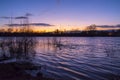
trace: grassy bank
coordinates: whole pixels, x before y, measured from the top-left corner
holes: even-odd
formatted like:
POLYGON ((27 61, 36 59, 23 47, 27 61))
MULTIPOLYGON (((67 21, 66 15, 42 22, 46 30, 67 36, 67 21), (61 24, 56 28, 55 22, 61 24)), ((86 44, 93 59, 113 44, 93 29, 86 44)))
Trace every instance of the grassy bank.
POLYGON ((31 76, 33 75, 29 74, 30 73, 26 71, 39 70, 41 69, 41 66, 33 65, 32 63, 26 62, 11 62, 9 63, 0 63, 0 80, 55 80, 53 79, 43 77, 43 74, 39 72, 35 75, 37 76, 31 76))

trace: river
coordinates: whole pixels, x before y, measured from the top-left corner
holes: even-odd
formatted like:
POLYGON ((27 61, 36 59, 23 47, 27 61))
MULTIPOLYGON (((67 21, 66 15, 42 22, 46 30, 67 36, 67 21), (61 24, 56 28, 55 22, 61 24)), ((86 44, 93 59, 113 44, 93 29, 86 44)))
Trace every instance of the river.
POLYGON ((30 52, 32 53, 32 56, 34 56, 33 61, 34 62, 42 65, 42 69, 41 72, 45 75, 43 76, 54 78, 58 80, 60 79, 61 80, 119 80, 120 78, 120 37, 33 37, 26 39, 28 38, 22 38, 22 39, 18 37, 16 38, 10 38, 2 37, 4 38, 0 38, 1 49, 0 50, 2 54, 8 54, 8 52, 13 56, 20 58, 20 56, 25 56, 28 58, 27 54, 30 52), (26 54, 20 54, 24 52, 26 54), (16 53, 19 53, 19 55, 16 55, 16 53), (6 52, 7 50, 7 53, 4 52, 6 52))
POLYGON ((36 47, 37 54, 36 59, 37 59, 36 61, 41 64, 45 67, 42 71, 43 72, 45 76, 49 76, 57 79, 68 80, 111 80, 109 79, 113 80, 113 76, 114 78, 116 75, 120 77, 120 38, 118 37, 63 37, 53 38, 51 37, 47 38, 45 37, 41 38, 37 37, 38 43, 36 47))

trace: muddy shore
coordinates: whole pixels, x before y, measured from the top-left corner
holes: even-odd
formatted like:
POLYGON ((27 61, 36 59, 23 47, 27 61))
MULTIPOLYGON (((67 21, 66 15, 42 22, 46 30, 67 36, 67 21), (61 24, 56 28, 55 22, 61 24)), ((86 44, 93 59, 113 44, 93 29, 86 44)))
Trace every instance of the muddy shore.
POLYGON ((43 77, 43 74, 39 72, 35 75, 37 76, 31 76, 33 75, 29 74, 30 73, 26 71, 38 70, 39 69, 40 71, 41 67, 41 66, 31 64, 33 63, 25 62, 21 62, 23 63, 19 62, 12 62, 10 63, 0 63, 0 80, 55 80, 53 79, 43 77))

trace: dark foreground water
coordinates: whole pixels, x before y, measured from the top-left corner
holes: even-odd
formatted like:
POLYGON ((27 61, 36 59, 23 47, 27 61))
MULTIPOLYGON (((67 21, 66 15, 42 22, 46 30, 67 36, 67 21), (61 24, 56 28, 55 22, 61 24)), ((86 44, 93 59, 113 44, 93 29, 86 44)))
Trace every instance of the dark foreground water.
MULTIPOLYGON (((44 76, 51 77, 56 79, 67 80, 120 80, 120 38, 118 37, 60 37, 56 38, 50 37, 37 37, 36 40, 37 43, 33 43, 36 44, 33 48, 33 44, 27 46, 31 46, 29 50, 32 50, 32 56, 34 53, 34 62, 42 65, 43 66, 42 71, 44 75, 44 76), (34 50, 31 49, 35 48, 34 49, 34 50)), ((28 52, 27 50, 26 54, 28 52)), ((4 40, 6 39, 5 37, 4 40)), ((25 42, 24 44, 26 44, 25 42)))

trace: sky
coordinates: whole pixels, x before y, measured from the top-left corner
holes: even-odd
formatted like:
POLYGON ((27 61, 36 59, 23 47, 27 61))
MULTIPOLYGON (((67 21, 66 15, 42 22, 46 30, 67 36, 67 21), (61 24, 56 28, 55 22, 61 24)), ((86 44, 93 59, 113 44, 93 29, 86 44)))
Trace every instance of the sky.
MULTIPOLYGON (((30 22, 37 23, 49 23, 47 24, 55 25, 54 27, 58 28, 59 25, 59 28, 66 28, 64 29, 73 28, 81 28, 85 26, 93 24, 100 25, 115 25, 120 24, 120 0, 0 0, 0 17, 5 16, 11 16, 13 17, 26 15, 24 14, 29 13, 33 14, 30 17, 30 22)), ((9 22, 7 21, 9 20, 5 20, 1 18, 0 18, 0 25, 2 25, 9 22)), ((16 23, 16 20, 12 21, 15 23, 16 23)))

